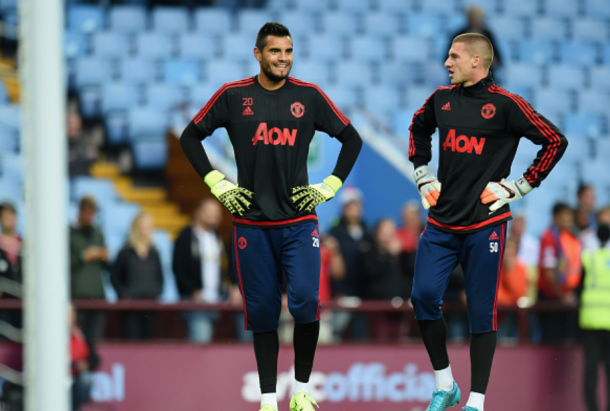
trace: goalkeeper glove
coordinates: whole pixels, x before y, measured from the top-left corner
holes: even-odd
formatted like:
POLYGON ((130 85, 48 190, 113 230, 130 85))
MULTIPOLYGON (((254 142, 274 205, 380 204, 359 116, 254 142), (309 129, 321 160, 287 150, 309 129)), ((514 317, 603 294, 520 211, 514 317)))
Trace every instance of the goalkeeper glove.
POLYGON ((331 175, 324 179, 322 183, 311 185, 294 187, 292 190, 293 195, 291 199, 299 211, 305 210, 305 211, 310 212, 318 205, 332 199, 344 183, 337 177, 333 175, 331 175))
POLYGON ((429 209, 431 206, 435 206, 440 195, 441 189, 441 184, 437 179, 430 171, 429 167, 427 166, 421 166, 416 169, 415 170, 413 175, 422 199, 422 204, 425 209, 429 209))
POLYGON ((500 183, 494 182, 489 182, 480 197, 482 204, 488 204, 493 202, 489 208, 492 213, 496 211, 506 204, 513 202, 520 199, 532 190, 532 187, 524 177, 521 177, 515 181, 506 181, 503 178, 500 183))
POLYGON ((213 170, 205 176, 204 181, 211 189, 213 195, 233 214, 243 215, 243 213, 251 207, 251 203, 246 197, 252 199, 253 193, 245 188, 239 187, 230 182, 225 179, 225 175, 216 170, 213 170))

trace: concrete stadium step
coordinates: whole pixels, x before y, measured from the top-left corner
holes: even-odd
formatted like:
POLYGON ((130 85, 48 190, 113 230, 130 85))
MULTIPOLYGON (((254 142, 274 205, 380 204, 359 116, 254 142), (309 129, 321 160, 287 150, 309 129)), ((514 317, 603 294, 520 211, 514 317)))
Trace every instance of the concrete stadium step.
POLYGON ((118 165, 114 163, 104 162, 99 161, 93 164, 90 168, 90 172, 93 177, 100 178, 106 178, 115 179, 120 177, 120 169, 118 165))

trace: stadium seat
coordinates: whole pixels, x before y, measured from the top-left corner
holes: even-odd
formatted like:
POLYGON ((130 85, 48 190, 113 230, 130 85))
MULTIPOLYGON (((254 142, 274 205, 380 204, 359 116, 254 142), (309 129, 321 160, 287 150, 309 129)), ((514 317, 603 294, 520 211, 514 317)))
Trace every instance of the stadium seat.
POLYGON ((109 179, 88 177, 76 177, 72 180, 70 188, 72 200, 77 203, 85 196, 90 196, 94 197, 100 209, 105 210, 107 206, 116 202, 119 201, 113 182, 109 179))
POLYGON ((248 61, 254 58, 253 50, 255 45, 255 35, 227 35, 229 36, 224 36, 222 44, 222 53, 224 56, 225 60, 234 62, 241 62, 248 61))
POLYGON ((79 87, 79 91, 80 111, 84 119, 91 119, 99 117, 101 114, 101 86, 93 84, 91 85, 84 85, 79 87))
POLYGON ((407 140, 408 140, 409 136, 409 128, 412 122, 413 117, 415 112, 423 106, 423 101, 422 104, 413 106, 409 105, 403 109, 395 111, 394 114, 392 123, 394 132, 399 136, 407 140))
POLYGON ((289 10, 291 11, 285 11, 280 14, 277 21, 286 26, 290 31, 293 36, 297 38, 311 35, 317 31, 317 19, 315 15, 309 12, 289 10))
POLYGON ((432 55, 432 48, 429 40, 424 38, 408 36, 398 36, 393 39, 391 47, 393 57, 396 62, 403 63, 407 62, 410 63, 416 62, 425 63, 431 59, 432 55))
POLYGON ((535 18, 531 20, 531 34, 533 39, 540 40, 563 40, 567 38, 567 26, 564 19, 552 18, 547 17, 545 18, 535 18))
POLYGON ((413 11, 414 7, 414 0, 376 0, 376 6, 377 10, 383 13, 390 15, 401 15, 413 11))
POLYGON ((432 87, 436 88, 443 85, 449 85, 450 83, 449 73, 447 69, 441 63, 437 62, 430 62, 423 65, 422 70, 422 75, 423 85, 427 87, 432 87))
POLYGON ((178 40, 179 46, 179 53, 182 58, 187 59, 195 59, 203 61, 213 59, 217 57, 219 51, 218 42, 210 36, 203 35, 202 33, 192 32, 194 33, 185 33, 180 36, 178 40))
POLYGON ((168 60, 163 63, 163 80, 168 84, 173 84, 191 86, 197 83, 201 77, 202 65, 200 62, 189 60, 168 60))
POLYGON ((581 11, 579 6, 581 2, 572 0, 544 0, 542 1, 544 13, 546 16, 566 18, 572 18, 579 15, 581 11))
POLYGON ((104 19, 105 15, 99 6, 91 5, 86 5, 74 5, 67 8, 67 23, 68 31, 77 31, 83 33, 90 33, 101 30, 104 27, 105 23, 104 19))
POLYGON ((249 9, 241 8, 237 15, 237 27, 242 36, 251 38, 249 43, 253 45, 257 34, 261 27, 266 23, 274 20, 266 10, 260 9, 249 9))
POLYGON ((19 148, 19 141, 20 137, 18 128, 7 124, 3 122, 0 122, 0 153, 10 154, 14 154, 18 152, 19 148))
POLYGON ((501 8, 505 15, 511 16, 530 17, 538 15, 539 10, 537 1, 525 0, 503 0, 501 8))
POLYGON ((163 110, 169 110, 186 103, 186 96, 181 87, 174 85, 170 85, 162 83, 154 83, 148 85, 145 92, 146 98, 146 103, 148 107, 163 110))
POLYGON ((539 87, 542 82, 542 70, 536 67, 533 67, 529 64, 514 63, 505 67, 506 86, 508 89, 521 87, 534 88, 539 87))
POLYGON ((365 14, 372 11, 372 0, 362 0, 358 1, 350 0, 335 0, 334 4, 338 11, 348 13, 354 13, 365 14))
POLYGON ((560 89, 581 89, 585 84, 585 78, 583 69, 577 66, 559 65, 551 65, 548 70, 549 87, 560 89))
MULTIPOLYGON (((345 54, 343 47, 343 43, 339 41, 331 35, 316 35, 309 36, 308 42, 309 54, 309 58, 314 61, 321 62, 332 61, 334 62, 343 58, 345 54)), ((295 69, 296 67, 298 63, 295 63, 295 69)))
POLYGON ((189 100, 190 104, 195 106, 195 112, 198 112, 209 100, 218 90, 220 88, 207 82, 197 84, 189 88, 189 100))
POLYGON ((128 138, 128 127, 129 129, 127 111, 123 110, 124 111, 112 111, 104 115, 104 120, 106 136, 106 143, 110 146, 116 146, 127 142, 128 138))
MULTIPOLYGON (((225 83, 236 81, 243 79, 249 75, 257 74, 259 72, 253 73, 244 73, 243 65, 237 64, 231 64, 225 60, 214 60, 207 63, 205 67, 206 79, 206 83, 213 85, 215 88, 219 88, 225 83)), ((258 63, 253 57, 251 58, 257 63, 258 63)))
POLYGON ((402 87, 409 84, 415 84, 421 81, 419 74, 422 71, 418 68, 422 65, 414 63, 390 61, 380 64, 375 73, 375 77, 377 77, 384 88, 402 87))
POLYGON ((554 46, 552 42, 547 40, 522 40, 518 42, 519 60, 523 63, 532 63, 539 66, 549 64, 554 58, 554 46))
POLYGON ((69 31, 64 34, 64 51, 65 55, 68 59, 72 59, 77 58, 83 56, 87 54, 89 48, 87 39, 84 34, 79 32, 69 31))
POLYGON ((602 116, 598 115, 593 115, 572 113, 565 116, 564 121, 564 132, 568 137, 577 136, 595 138, 601 135, 604 128, 604 120, 602 116))
POLYGON ((410 13, 404 16, 404 25, 406 29, 406 33, 410 36, 430 38, 437 36, 439 33, 443 32, 440 16, 436 14, 410 13))
MULTIPOLYGON (((23 178, 24 168, 23 166, 24 160, 22 156, 14 153, 3 152, 0 147, 0 179, 5 179, 21 184, 23 183, 23 178)), ((0 139, 4 139, 4 136, 0 135, 0 139)))
POLYGON ((353 37, 349 43, 351 50, 350 54, 353 60, 359 62, 371 63, 374 62, 382 62, 387 61, 387 45, 385 41, 381 39, 376 39, 369 36, 360 36, 356 37, 353 37))
POLYGON ((156 62, 149 60, 138 58, 128 59, 118 61, 119 69, 119 76, 122 82, 140 85, 146 84, 156 80, 158 77, 158 67, 156 62))
POLYGON ((101 224, 103 232, 107 234, 112 233, 119 238, 123 237, 123 245, 127 237, 128 233, 132 223, 135 218, 140 212, 141 208, 137 203, 118 202, 109 204, 109 207, 103 211, 100 216, 102 220, 102 224, 101 224))
POLYGON ((610 94, 607 92, 601 92, 597 90, 586 90, 578 92, 577 102, 578 112, 584 114, 594 114, 607 115, 608 111, 608 107, 610 107, 610 94))
MULTIPOLYGON (((335 12, 329 12, 321 15, 322 27, 323 31, 326 35, 344 37, 348 38, 355 35, 359 32, 359 27, 358 20, 355 15, 347 13, 335 12)), ((336 38, 332 43, 336 45, 336 38)))
POLYGON ((353 62, 341 62, 336 65, 336 80, 338 85, 349 87, 362 87, 369 84, 373 81, 371 68, 368 64, 353 62))
POLYGON ((411 107, 417 107, 418 109, 423 106, 429 97, 433 94, 437 87, 415 86, 406 88, 406 104, 411 107))
POLYGON ((368 13, 363 16, 364 22, 364 26, 367 36, 390 38, 400 33, 400 18, 394 14, 379 12, 375 12, 373 13, 368 13))
POLYGON ((196 32, 200 33, 204 33, 207 35, 223 35, 233 31, 233 21, 230 13, 228 9, 207 7, 203 7, 201 8, 197 8, 194 14, 195 28, 196 32))
POLYGON ((5 201, 9 201, 13 203, 19 203, 23 198, 23 189, 22 185, 10 180, 0 178, 0 202, 5 201))
POLYGON ((321 13, 326 13, 330 8, 332 4, 332 0, 319 0, 315 1, 307 0, 293 0, 294 7, 297 11, 321 13))
MULTIPOLYGON (((561 160, 561 169, 565 165, 572 167, 583 163, 590 160, 591 156, 591 148, 590 141, 587 140, 584 135, 580 135, 569 133, 564 128, 564 132, 570 143, 561 160)), ((572 181, 575 177, 571 177, 572 181)))
POLYGON ((314 83, 323 88, 330 82, 330 71, 328 67, 319 63, 317 59, 306 60, 295 63, 291 72, 291 76, 302 81, 314 83))
POLYGON ((610 65, 610 44, 604 44, 606 43, 602 44, 602 60, 604 65, 610 65))
POLYGON ((107 83, 102 86, 102 112, 107 113, 110 111, 121 110, 119 111, 127 110, 135 106, 140 100, 138 91, 135 85, 122 82, 115 82, 111 83, 107 83))
POLYGON ((575 41, 584 40, 600 42, 605 42, 608 38, 608 22, 606 21, 594 18, 577 18, 573 20, 572 27, 572 36, 575 41))
POLYGON ((597 67, 590 67, 590 88, 597 91, 610 92, 610 67, 606 66, 599 66, 597 67))
POLYGON ((95 33, 92 38, 92 47, 94 55, 99 58, 124 58, 128 56, 130 52, 130 43, 128 38, 126 35, 114 32, 101 32, 99 33, 95 33))
POLYGON ((492 16, 498 14, 498 0, 465 0, 462 2, 460 2, 460 5, 463 6, 463 10, 468 10, 471 6, 476 6, 484 10, 486 16, 492 16))
POLYGON ((329 86, 323 89, 324 92, 339 109, 345 113, 349 108, 353 107, 358 100, 358 97, 354 89, 347 87, 339 85, 329 86))
POLYGON ((520 40, 524 38, 525 26, 525 21, 523 18, 514 16, 504 16, 492 15, 487 18, 488 25, 496 36, 509 40, 520 40))
POLYGON ((145 136, 162 135, 166 134, 169 124, 167 113, 161 110, 148 107, 137 107, 129 110, 128 120, 129 122, 129 139, 144 138, 145 136))
POLYGON ((537 110, 543 114, 549 112, 561 112, 565 113, 571 111, 572 105, 572 100, 570 95, 568 92, 554 89, 544 88, 539 88, 535 94, 535 106, 537 110))
POLYGON ((380 115, 398 110, 401 106, 400 97, 398 90, 388 90, 383 88, 371 86, 364 89, 364 106, 369 110, 380 115))
POLYGON ((610 18, 610 10, 607 0, 585 0, 585 15, 592 18, 610 18))
POLYGON ((563 42, 559 44, 559 51, 560 61, 562 64, 588 66, 595 64, 597 59, 597 50, 595 45, 591 42, 563 42))
POLYGON ((99 85, 110 81, 113 77, 113 66, 108 60, 102 60, 92 57, 88 58, 83 58, 76 61, 75 66, 75 83, 79 88, 85 85, 99 85))
POLYGON ((158 6, 153 9, 151 14, 152 20, 152 26, 153 30, 160 33, 173 34, 179 34, 190 29, 190 20, 188 12, 186 8, 180 7, 158 6))
POLYGON ((167 143, 165 139, 161 140, 155 140, 151 141, 145 140, 139 140, 133 141, 131 146, 133 154, 135 168, 141 170, 162 169, 167 161, 167 143))
POLYGON ((146 28, 147 20, 146 11, 144 7, 132 5, 115 5, 109 9, 109 25, 111 29, 123 33, 130 33, 130 34, 142 32, 146 28))
POLYGON ((136 55, 141 58, 158 59, 169 58, 173 53, 173 45, 170 36, 165 34, 149 32, 145 32, 139 34, 136 38, 136 55))

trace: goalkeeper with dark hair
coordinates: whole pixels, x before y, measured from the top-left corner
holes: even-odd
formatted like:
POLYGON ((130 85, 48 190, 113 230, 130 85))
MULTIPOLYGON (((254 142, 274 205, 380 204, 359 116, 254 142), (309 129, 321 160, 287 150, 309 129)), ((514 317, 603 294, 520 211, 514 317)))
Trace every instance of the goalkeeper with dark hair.
POLYGON ((281 306, 281 274, 287 279, 288 307, 296 322, 294 333, 295 371, 295 391, 290 404, 291 410, 312 411, 316 402, 309 396, 308 387, 319 331, 319 314, 320 242, 315 206, 333 198, 351 171, 362 146, 361 138, 349 121, 318 86, 288 77, 293 59, 293 45, 289 30, 279 23, 266 23, 257 34, 254 56, 260 62, 260 72, 257 76, 226 84, 220 88, 186 128, 180 139, 182 147, 193 167, 210 187, 213 193, 233 214, 233 262, 243 300, 246 328, 254 332, 254 347, 262 393, 261 410, 277 411, 276 385, 279 344, 277 331, 281 306), (321 183, 310 186, 307 171, 307 158, 310 144, 316 130, 325 132, 339 140, 342 146, 335 170, 321 183), (224 175, 213 169, 200 142, 218 127, 226 127, 234 149, 238 175, 238 186, 228 181, 224 175))

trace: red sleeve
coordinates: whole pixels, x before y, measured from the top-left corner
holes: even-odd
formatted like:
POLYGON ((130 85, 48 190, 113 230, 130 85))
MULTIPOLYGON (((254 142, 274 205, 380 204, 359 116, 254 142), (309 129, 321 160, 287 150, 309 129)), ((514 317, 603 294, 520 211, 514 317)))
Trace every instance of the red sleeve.
POLYGON ((434 108, 434 95, 438 89, 431 95, 430 95, 422 107, 414 113, 412 123, 409 128, 410 132, 409 139, 409 160, 414 163, 415 168, 428 164, 431 159, 431 137, 437 126, 434 108))
POLYGON ((524 136, 536 144, 541 146, 531 166, 525 171, 524 176, 532 187, 538 187, 543 179, 545 179, 563 155, 567 147, 568 143, 566 138, 562 132, 551 122, 532 108, 529 103, 519 96, 511 93, 497 86, 492 86, 491 91, 505 96, 511 99, 513 104, 511 108, 510 117, 510 124, 511 132, 518 137, 524 136))

